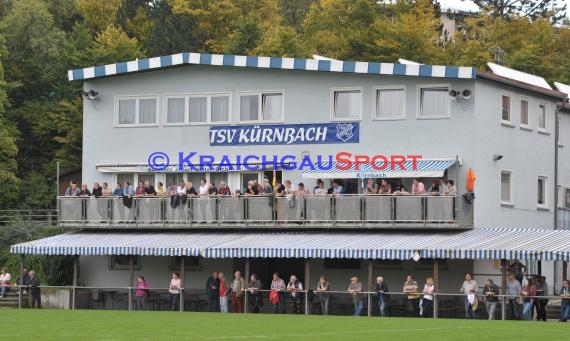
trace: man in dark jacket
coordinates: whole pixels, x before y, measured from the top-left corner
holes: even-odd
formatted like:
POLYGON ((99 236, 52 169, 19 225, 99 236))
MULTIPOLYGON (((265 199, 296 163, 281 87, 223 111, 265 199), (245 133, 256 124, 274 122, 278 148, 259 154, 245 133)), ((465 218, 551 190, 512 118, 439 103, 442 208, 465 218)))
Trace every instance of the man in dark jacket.
POLYGON ((32 308, 35 308, 37 303, 37 308, 41 308, 41 296, 40 281, 38 277, 36 276, 35 271, 31 270, 29 273, 29 282, 30 292, 32 300, 31 305, 32 308))
POLYGON ((220 303, 219 296, 219 289, 220 283, 217 272, 214 272, 211 277, 208 278, 206 286, 206 290, 209 298, 208 305, 208 312, 220 312, 219 301, 220 303))

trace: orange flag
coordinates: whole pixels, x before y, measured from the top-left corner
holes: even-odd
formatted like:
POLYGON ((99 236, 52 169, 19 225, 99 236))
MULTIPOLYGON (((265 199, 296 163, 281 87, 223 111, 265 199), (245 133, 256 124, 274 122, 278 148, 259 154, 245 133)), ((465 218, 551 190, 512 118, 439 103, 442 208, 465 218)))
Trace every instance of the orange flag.
POLYGON ((474 184, 476 179, 475 172, 471 169, 473 168, 469 168, 467 172, 467 177, 466 186, 467 192, 471 192, 470 193, 474 192, 474 184))

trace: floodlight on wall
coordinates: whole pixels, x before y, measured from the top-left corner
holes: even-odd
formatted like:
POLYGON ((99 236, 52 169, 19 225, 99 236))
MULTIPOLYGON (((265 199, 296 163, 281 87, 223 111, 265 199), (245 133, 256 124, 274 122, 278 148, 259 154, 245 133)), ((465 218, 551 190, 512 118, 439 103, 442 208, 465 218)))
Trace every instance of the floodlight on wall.
POLYGON ((452 89, 449 91, 449 95, 450 99, 458 101, 465 100, 469 100, 472 96, 472 92, 470 89, 458 90, 452 89))
POLYGON ((493 155, 493 161, 498 161, 502 159, 503 157, 503 155, 498 154, 494 154, 496 155, 493 155))
POLYGON ((94 100, 99 99, 99 92, 94 90, 83 91, 83 97, 88 99, 90 100, 94 100))

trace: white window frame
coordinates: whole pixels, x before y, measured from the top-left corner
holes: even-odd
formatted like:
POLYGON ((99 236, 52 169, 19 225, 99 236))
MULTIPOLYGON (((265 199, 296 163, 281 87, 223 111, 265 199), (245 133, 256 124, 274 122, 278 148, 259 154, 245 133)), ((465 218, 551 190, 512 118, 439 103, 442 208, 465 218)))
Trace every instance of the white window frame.
POLYGON ((537 180, 541 180, 544 181, 543 188, 544 203, 539 205, 538 200, 538 181, 537 182, 537 209, 544 209, 542 210, 548 209, 549 204, 548 197, 548 192, 549 194, 548 188, 549 184, 548 177, 539 175, 537 178, 537 180))
POLYGON ((145 127, 160 126, 160 95, 118 95, 114 97, 114 126, 122 128, 123 127, 145 127), (139 109, 140 101, 147 99, 154 99, 156 102, 156 109, 155 123, 146 123, 142 124, 138 123, 139 121, 139 109), (135 124, 119 124, 119 100, 136 100, 135 109, 135 124))
POLYGON ((519 118, 520 128, 524 130, 533 130, 530 126, 531 112, 531 102, 530 98, 525 96, 521 96, 520 98, 519 107, 519 118), (525 125, 522 121, 522 102, 526 100, 527 106, 527 122, 525 125))
POLYGON ((232 117, 232 100, 233 94, 230 92, 207 92, 203 93, 194 93, 172 94, 166 94, 164 97, 163 109, 164 107, 163 116, 165 126, 173 126, 194 125, 198 126, 209 125, 222 125, 231 123, 232 117), (201 97, 207 97, 207 118, 206 122, 190 122, 189 106, 190 98, 198 98, 201 97), (226 95, 228 98, 228 120, 212 122, 211 117, 211 97, 221 97, 226 95), (184 98, 185 104, 184 122, 169 123, 167 119, 168 117, 168 98, 184 98))
POLYGON ((373 99, 372 106, 373 104, 372 116, 372 120, 380 121, 399 120, 403 120, 407 119, 407 108, 406 104, 407 100, 407 87, 404 85, 395 85, 393 86, 377 86, 373 87, 373 99), (387 117, 378 117, 378 92, 383 90, 403 90, 404 94, 403 111, 400 117, 395 116, 387 117))
POLYGON ((500 204, 503 206, 510 206, 510 207, 514 206, 514 175, 513 171, 505 169, 501 169, 499 175, 499 190, 500 188, 499 194, 500 204), (507 173, 510 175, 510 179, 509 188, 510 192, 509 201, 503 201, 502 196, 502 177, 503 173, 507 173))
POLYGON ((258 90, 256 91, 241 91, 237 93, 236 100, 237 115, 236 119, 237 123, 280 123, 284 122, 285 96, 285 90, 258 90), (270 95, 273 94, 282 94, 282 102, 281 115, 280 119, 276 120, 263 120, 263 95, 270 95), (241 96, 250 96, 255 95, 259 96, 258 100, 259 116, 258 120, 241 120, 241 96))
POLYGON ((545 134, 549 134, 549 123, 548 125, 549 116, 548 111, 549 113, 549 107, 548 103, 543 101, 539 101, 536 106, 539 110, 538 109, 537 120, 537 131, 540 133, 545 134), (540 106, 543 105, 544 107, 544 116, 545 114, 544 121, 545 126, 546 127, 542 128, 539 126, 540 119, 539 118, 541 113, 540 112, 540 106))
POLYGON ((330 89, 330 121, 361 121, 363 116, 363 87, 335 87, 330 89), (359 108, 359 113, 358 117, 336 118, 335 111, 335 92, 347 92, 349 91, 358 91, 360 95, 359 108))
POLYGON ((513 120, 513 100, 512 102, 513 97, 512 94, 508 93, 501 93, 500 98, 499 104, 500 114, 501 124, 505 126, 514 127, 513 120), (509 99, 509 120, 507 120, 503 119, 503 97, 508 97, 509 99))
POLYGON ((447 98, 446 103, 447 113, 442 115, 428 116, 422 116, 422 96, 423 90, 427 89, 446 88, 448 94, 452 86, 449 84, 426 84, 422 85, 417 85, 417 109, 416 118, 424 120, 435 119, 449 119, 451 116, 451 100, 447 98))

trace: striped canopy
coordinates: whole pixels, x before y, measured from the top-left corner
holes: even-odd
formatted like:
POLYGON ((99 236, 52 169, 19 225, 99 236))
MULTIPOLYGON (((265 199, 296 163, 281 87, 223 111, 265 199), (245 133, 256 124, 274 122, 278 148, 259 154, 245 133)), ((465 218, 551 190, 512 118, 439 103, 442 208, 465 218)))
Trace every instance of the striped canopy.
POLYGON ((318 258, 383 259, 407 260, 411 258, 417 250, 423 258, 464 259, 482 260, 489 259, 508 259, 566 261, 570 261, 570 230, 510 229, 481 228, 462 232, 455 231, 443 232, 398 232, 394 231, 376 232, 233 232, 83 232, 64 234, 11 246, 11 252, 19 254, 70 255, 130 255, 153 256, 202 256, 206 258, 318 258))
POLYGON ((183 65, 210 65, 230 67, 241 67, 267 69, 299 70, 344 73, 354 73, 384 75, 447 78, 474 79, 476 75, 476 68, 472 67, 403 64, 331 60, 253 56, 227 55, 183 52, 176 54, 104 65, 72 70, 68 70, 68 80, 72 81, 90 79, 129 73, 167 68, 183 65))
POLYGON ((346 163, 333 162, 332 164, 324 163, 321 165, 316 165, 314 169, 310 169, 303 172, 303 178, 317 179, 344 178, 357 178, 361 179, 372 178, 402 178, 425 177, 442 177, 445 171, 456 163, 457 159, 435 159, 433 160, 421 159, 416 161, 416 168, 414 169, 412 160, 405 161, 402 168, 397 164, 392 165, 389 161, 385 166, 379 161, 375 167, 384 169, 375 169, 370 163, 359 166, 357 170, 355 163, 348 169, 342 169, 347 167, 346 163))

